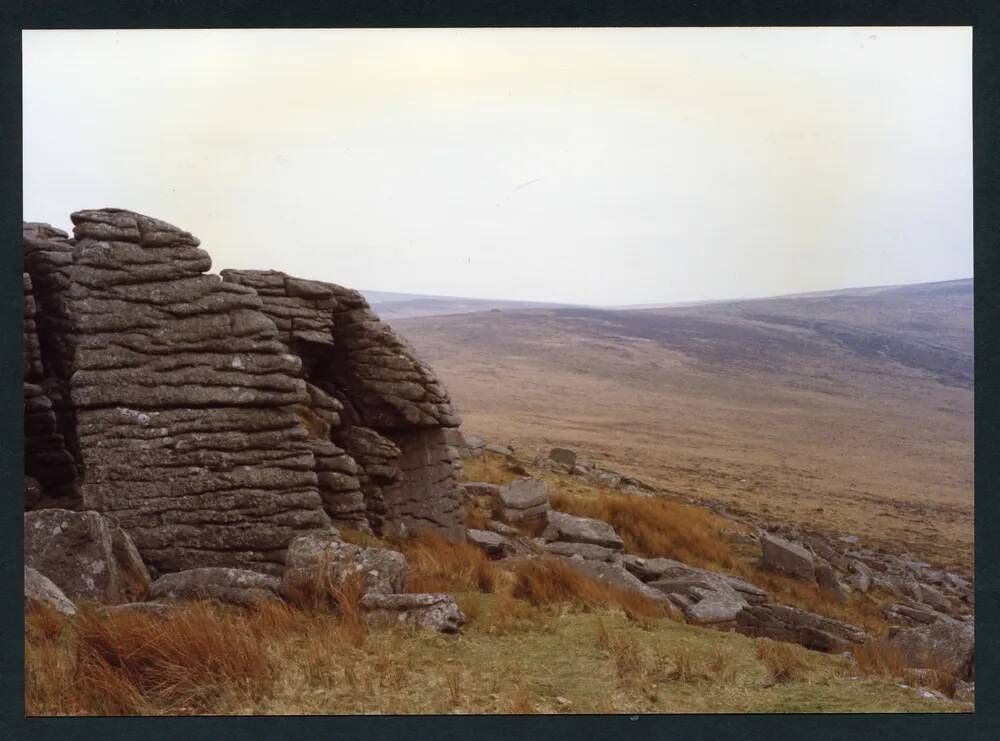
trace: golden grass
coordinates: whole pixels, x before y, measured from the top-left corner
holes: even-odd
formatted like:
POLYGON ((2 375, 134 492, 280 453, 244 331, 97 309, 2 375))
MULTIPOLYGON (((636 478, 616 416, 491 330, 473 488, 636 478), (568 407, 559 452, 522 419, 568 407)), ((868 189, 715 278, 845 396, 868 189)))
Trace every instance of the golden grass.
POLYGON ((754 639, 661 619, 629 620, 618 610, 538 607, 508 594, 457 593, 464 610, 476 603, 476 619, 456 638, 399 626, 371 628, 367 640, 357 645, 343 615, 271 603, 247 610, 212 604, 189 604, 167 617, 104 615, 84 608, 82 621, 26 612, 25 704, 29 715, 169 714, 535 713, 943 711, 971 709, 967 703, 926 699, 888 679, 846 680, 844 657, 808 652, 809 670, 800 678, 772 685, 762 660, 756 657, 754 639))
POLYGON ((522 599, 536 606, 568 603, 590 608, 605 608, 616 605, 631 619, 662 617, 670 614, 667 608, 632 590, 619 589, 591 578, 573 569, 562 560, 554 558, 545 558, 536 560, 518 562, 513 569, 515 579, 511 593, 515 598, 522 599))
POLYGON ((557 490, 550 494, 550 502, 555 509, 575 515, 599 519, 611 524, 625 543, 626 551, 642 556, 671 558, 696 567, 732 569, 737 562, 737 555, 719 531, 735 527, 732 522, 705 509, 660 497, 641 497, 623 494, 601 494, 596 497, 570 495, 557 490))
POLYGON ((407 556, 407 575, 406 590, 414 592, 438 592, 469 591, 492 592, 495 588, 497 578, 497 568, 478 547, 470 543, 449 541, 435 531, 425 531, 412 538, 392 541, 392 545, 407 556))
POLYGON ((911 685, 928 687, 937 691, 950 698, 955 697, 958 681, 954 669, 939 658, 923 656, 914 661, 914 657, 908 657, 901 650, 884 640, 874 640, 852 648, 852 653, 858 670, 865 676, 889 678, 904 682, 911 685), (913 664, 918 664, 923 668, 916 668, 913 664))
POLYGON ((767 638, 759 638, 756 642, 755 651, 756 657, 763 662, 767 669, 770 684, 778 684, 802 678, 807 665, 802 648, 792 644, 775 641, 767 638))

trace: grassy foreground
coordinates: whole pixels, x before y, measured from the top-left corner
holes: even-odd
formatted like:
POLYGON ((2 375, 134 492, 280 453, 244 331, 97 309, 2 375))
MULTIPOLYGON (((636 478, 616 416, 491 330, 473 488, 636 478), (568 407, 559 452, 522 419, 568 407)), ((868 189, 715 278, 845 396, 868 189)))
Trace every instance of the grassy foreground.
POLYGON ((150 714, 321 714, 834 712, 969 711, 972 706, 962 701, 927 699, 891 679, 860 678, 848 657, 819 654, 796 646, 688 626, 666 617, 629 619, 621 611, 539 607, 496 595, 466 592, 457 596, 474 617, 462 635, 454 637, 395 628, 367 630, 337 616, 275 605, 251 612, 197 603, 166 619, 135 615, 103 617, 85 611, 73 622, 38 611, 29 612, 26 630, 26 710, 29 715, 150 714))
MULTIPOLYGON (((556 559, 515 562, 502 567, 469 543, 450 543, 434 533, 393 543, 345 530, 344 538, 365 545, 397 548, 408 556, 407 590, 452 593, 469 620, 461 635, 452 637, 400 627, 371 628, 362 623, 358 589, 324 586, 295 605, 271 602, 249 610, 212 603, 187 603, 165 617, 138 613, 108 614, 85 604, 71 620, 33 604, 25 613, 25 702, 28 715, 586 713, 949 712, 972 711, 972 697, 956 695, 954 677, 942 671, 917 678, 900 657, 872 644, 848 656, 820 654, 797 646, 689 625, 661 605, 587 578, 556 559), (914 689, 917 684, 937 690, 937 697, 914 689)), ((787 602, 878 630, 879 598, 863 594, 842 605, 812 586, 756 569, 753 556, 724 535, 739 525, 706 510, 666 499, 632 497, 589 487, 566 477, 548 474, 556 508, 613 522, 631 552, 668 557, 745 576, 787 602)), ((500 456, 467 462, 466 479, 503 481, 515 477, 500 456)), ((485 515, 480 502, 469 509, 470 522, 485 515)))

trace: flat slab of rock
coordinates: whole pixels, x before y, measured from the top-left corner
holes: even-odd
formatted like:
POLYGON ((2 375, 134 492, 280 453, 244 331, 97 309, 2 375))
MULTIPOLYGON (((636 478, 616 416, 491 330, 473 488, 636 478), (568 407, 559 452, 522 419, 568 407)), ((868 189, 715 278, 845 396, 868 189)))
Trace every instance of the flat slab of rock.
POLYGON ((620 550, 589 543, 579 543, 560 541, 553 541, 545 544, 542 549, 551 554, 567 557, 579 556, 587 560, 598 561, 622 561, 622 554, 620 550))
POLYGON ((70 616, 75 615, 77 611, 75 606, 53 582, 35 569, 28 567, 24 567, 24 596, 26 605, 33 603, 38 603, 46 606, 63 615, 70 616))
POLYGON ((511 555, 515 552, 515 548, 509 539, 495 532, 485 530, 473 529, 467 529, 467 540, 481 549, 491 558, 502 558, 506 556, 511 555))
POLYGON ((575 465, 577 461, 577 455, 573 450, 558 447, 550 450, 548 457, 553 461, 571 467, 575 465))
POLYGON ((762 551, 762 562, 764 566, 808 581, 813 581, 815 577, 814 559, 812 553, 803 546, 784 539, 769 533, 762 533, 760 540, 762 551))
POLYGON ((891 632, 888 639, 889 644, 903 651, 913 666, 933 666, 941 661, 956 674, 960 680, 974 679, 974 623, 944 618, 928 625, 891 632))
POLYGON ((599 581, 619 589, 635 591, 655 602, 662 603, 670 603, 663 593, 649 587, 627 571, 623 566, 601 561, 592 561, 577 557, 565 560, 571 567, 599 581))
POLYGON ((548 491, 548 484, 542 480, 530 478, 521 478, 500 489, 493 496, 493 513, 496 518, 507 523, 523 523, 545 519, 550 509, 548 491))
POLYGON ((335 531, 299 536, 290 543, 286 556, 286 567, 282 577, 282 594, 287 595, 303 589, 311 589, 318 578, 328 584, 336 585, 355 575, 360 576, 363 593, 389 594, 402 592, 406 573, 406 560, 401 552, 380 548, 366 548, 344 542, 335 531))
POLYGON ((481 496, 487 496, 493 498, 499 495, 502 487, 500 485, 483 482, 466 482, 461 485, 463 492, 467 498, 473 498, 481 496))
POLYGON ((92 511, 79 512, 61 509, 47 509, 24 513, 24 564, 44 574, 70 599, 84 599, 113 604, 143 600, 148 593, 150 582, 149 574, 131 538, 109 518, 92 511))
POLYGON ((457 633, 466 619, 452 596, 445 594, 383 594, 371 593, 364 596, 360 602, 365 611, 364 622, 374 625, 411 625, 421 628, 446 633, 457 633))
POLYGON ((617 550, 624 550, 624 543, 611 525, 600 520, 575 516, 553 510, 549 514, 547 527, 541 536, 546 542, 559 541, 578 543, 587 543, 617 550))
POLYGON ((155 599, 191 600, 206 599, 213 599, 232 604, 246 606, 280 599, 278 593, 281 582, 277 577, 241 569, 221 567, 207 567, 187 570, 163 575, 152 583, 150 594, 155 599))
POLYGON ((758 637, 766 637, 782 641, 798 643, 810 649, 828 652, 842 652, 848 650, 852 644, 862 644, 869 638, 866 633, 855 626, 789 606, 768 603, 747 606, 736 616, 736 630, 743 634, 758 637))

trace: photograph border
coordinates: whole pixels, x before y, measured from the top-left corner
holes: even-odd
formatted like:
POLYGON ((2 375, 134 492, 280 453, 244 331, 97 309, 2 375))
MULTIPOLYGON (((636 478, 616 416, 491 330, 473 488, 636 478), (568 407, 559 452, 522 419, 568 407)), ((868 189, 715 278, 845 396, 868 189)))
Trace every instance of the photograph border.
POLYGON ((880 738, 999 738, 997 674, 997 619, 1000 606, 1000 577, 992 567, 1000 561, 1000 506, 990 490, 1000 479, 1000 375, 989 371, 1000 368, 1000 306, 997 142, 1000 125, 1000 4, 993 0, 946 2, 939 0, 842 0, 835 2, 726 0, 668 2, 564 0, 560 2, 420 2, 405 6, 399 2, 302 0, 231 2, 91 0, 40 2, 19 0, 0 7, 0 74, 3 189, 0 227, 8 236, 0 270, 2 306, 2 416, 1 479, 17 491, 23 472, 23 400, 15 395, 21 370, 21 253, 13 247, 22 240, 21 31, 28 29, 234 28, 736 26, 973 26, 975 398, 975 542, 977 710, 966 714, 909 714, 453 716, 322 716, 185 718, 24 718, 23 688, 22 528, 17 497, 5 495, 0 523, 0 589, 10 597, 0 602, 0 634, 4 641, 0 671, 0 739, 130 738, 241 739, 283 738, 308 739, 364 738, 377 741, 402 738, 476 739, 524 737, 616 739, 672 737, 681 739, 880 738))

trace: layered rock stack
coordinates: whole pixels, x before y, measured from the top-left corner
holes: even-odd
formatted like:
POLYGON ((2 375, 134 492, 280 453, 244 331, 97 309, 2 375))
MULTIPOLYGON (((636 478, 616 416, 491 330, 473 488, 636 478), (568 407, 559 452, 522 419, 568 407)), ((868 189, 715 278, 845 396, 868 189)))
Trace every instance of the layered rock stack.
POLYGON ((155 219, 115 208, 73 213, 74 238, 46 225, 25 225, 25 340, 26 474, 38 483, 26 481, 26 510, 42 507, 95 511, 109 516, 130 535, 153 575, 201 567, 240 567, 280 575, 287 545, 300 534, 327 530, 332 520, 359 528, 391 524, 401 531, 424 525, 455 533, 459 520, 459 497, 453 473, 457 455, 444 441, 443 428, 458 425, 443 388, 388 326, 378 321, 355 291, 269 273, 227 272, 225 280, 208 273, 212 261, 193 235, 155 219))
POLYGON ((248 271, 222 270, 224 281, 251 287, 261 296, 264 313, 273 320, 287 349, 302 360, 302 375, 316 394, 333 403, 338 419, 331 425, 330 438, 340 445, 357 464, 359 496, 333 492, 324 500, 344 503, 327 510, 335 520, 363 512, 369 525, 377 532, 392 530, 406 532, 431 526, 459 537, 463 530, 460 493, 455 473, 461 464, 458 451, 451 445, 446 431, 460 424, 445 391, 431 369, 419 360, 409 345, 373 313, 360 293, 332 284, 300 280, 275 271, 248 271))

